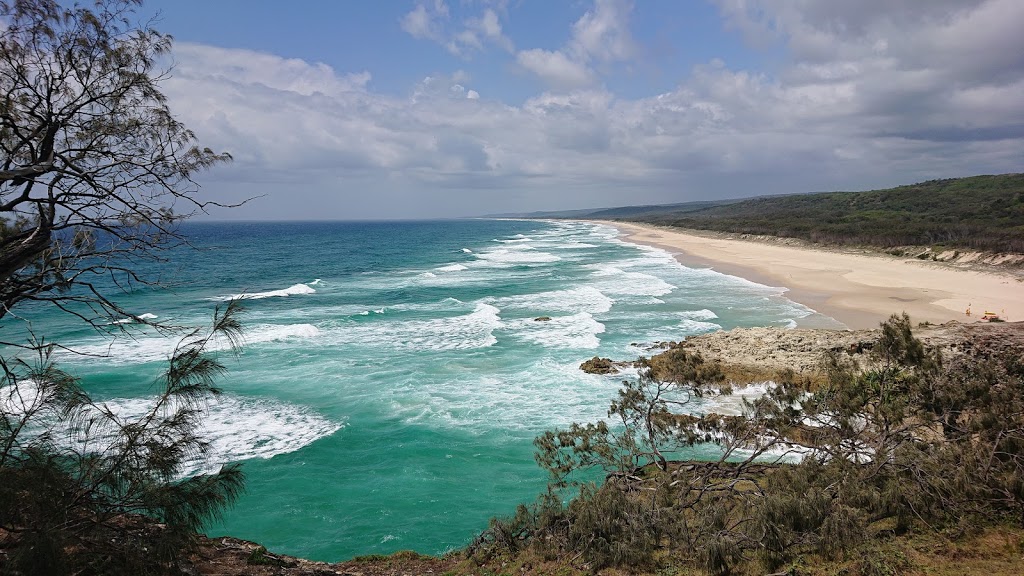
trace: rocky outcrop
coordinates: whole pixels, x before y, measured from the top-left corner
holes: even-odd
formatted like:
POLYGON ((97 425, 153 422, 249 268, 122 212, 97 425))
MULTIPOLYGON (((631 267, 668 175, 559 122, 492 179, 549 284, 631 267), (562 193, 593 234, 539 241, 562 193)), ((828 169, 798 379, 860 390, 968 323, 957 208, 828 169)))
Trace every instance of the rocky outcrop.
POLYGON ((587 373, 600 375, 615 374, 619 372, 621 368, 630 365, 630 362, 615 362, 608 358, 601 358, 596 356, 591 359, 584 362, 580 365, 580 369, 587 373))
POLYGON ((860 358, 877 335, 877 331, 868 330, 854 331, 795 329, 757 327, 753 328, 742 328, 690 337, 674 346, 670 350, 681 348, 688 351, 700 353, 705 359, 719 362, 728 381, 739 384, 776 380, 783 372, 790 370, 797 375, 817 381, 823 379, 824 375, 820 369, 823 354, 828 351, 843 352, 854 358, 860 358))
MULTIPOLYGON (((756 327, 735 329, 693 336, 674 344, 655 358, 677 349, 700 353, 704 359, 718 361, 728 381, 738 384, 775 380, 782 373, 789 370, 799 377, 815 382, 823 381, 822 359, 826 352, 834 352, 862 366, 870 362, 870 352, 880 330, 847 331, 814 329, 792 329, 756 327)), ((937 349, 947 358, 968 352, 976 348, 1017 350, 1024 349, 1024 322, 1004 323, 980 323, 962 324, 952 322, 936 326, 918 326, 913 333, 926 344, 937 349)), ((652 365, 660 365, 652 359, 652 365)))
POLYGON ((398 576, 414 574, 430 574, 439 575, 456 569, 460 559, 454 556, 432 557, 407 551, 385 556, 378 555, 358 557, 348 561, 332 564, 311 561, 269 552, 261 545, 248 541, 227 537, 209 538, 201 537, 196 550, 189 559, 185 572, 200 576, 398 576))

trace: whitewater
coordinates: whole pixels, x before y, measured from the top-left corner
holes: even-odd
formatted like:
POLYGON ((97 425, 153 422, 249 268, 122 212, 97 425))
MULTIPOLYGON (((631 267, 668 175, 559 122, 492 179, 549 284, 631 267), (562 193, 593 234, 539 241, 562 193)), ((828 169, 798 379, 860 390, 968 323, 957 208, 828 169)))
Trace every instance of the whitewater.
MULTIPOLYGON (((105 335, 44 307, 25 311, 35 329, 81 354, 61 353, 60 365, 82 378, 88 391, 121 415, 142 414, 155 391, 152 385, 180 337, 147 327, 139 319, 186 327, 208 325, 215 307, 232 298, 244 301, 245 345, 237 358, 225 353, 227 342, 212 342, 230 371, 220 382, 225 394, 209 404, 203 431, 211 442, 211 458, 193 465, 190 473, 212 470, 227 462, 243 462, 249 490, 224 519, 206 531, 258 541, 276 552, 329 561, 405 549, 435 554, 466 545, 492 516, 509 515, 544 489, 545 476, 532 460, 532 438, 550 428, 605 418, 623 376, 586 375, 578 364, 594 355, 629 360, 646 353, 652 343, 738 326, 792 326, 815 312, 786 298, 784 289, 679 264, 667 251, 624 243, 613 228, 585 222, 498 220, 424 222, 318 223, 192 223, 183 229, 195 248, 174 250, 166 263, 144 267, 140 272, 163 281, 161 288, 143 286, 115 298, 133 317, 113 321, 105 335)), ((738 399, 709 399, 693 409, 707 411, 738 399)))

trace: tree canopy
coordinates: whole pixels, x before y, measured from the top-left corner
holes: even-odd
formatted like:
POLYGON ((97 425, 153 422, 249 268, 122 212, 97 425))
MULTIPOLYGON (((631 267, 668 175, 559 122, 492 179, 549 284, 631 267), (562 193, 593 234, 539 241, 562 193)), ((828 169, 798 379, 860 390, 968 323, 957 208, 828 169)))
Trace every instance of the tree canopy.
POLYGON ((200 199, 194 175, 231 157, 197 145, 195 135, 172 115, 159 83, 166 78, 171 38, 133 20, 137 0, 102 0, 93 7, 65 6, 53 0, 3 0, 0 9, 4 27, 0 32, 0 319, 22 300, 48 301, 67 309, 72 301, 92 306, 92 313, 111 313, 117 306, 93 284, 96 276, 114 277, 119 283, 140 281, 130 263, 156 256, 159 249, 180 240, 174 223, 211 203, 200 199))

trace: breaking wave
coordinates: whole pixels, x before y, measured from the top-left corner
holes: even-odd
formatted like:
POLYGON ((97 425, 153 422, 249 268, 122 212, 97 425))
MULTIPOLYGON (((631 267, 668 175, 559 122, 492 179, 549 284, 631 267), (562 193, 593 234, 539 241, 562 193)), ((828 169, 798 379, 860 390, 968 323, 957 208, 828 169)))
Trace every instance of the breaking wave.
POLYGON ((317 291, 311 286, 319 283, 319 279, 309 284, 295 284, 285 289, 273 290, 263 292, 231 294, 231 295, 209 298, 209 300, 219 301, 240 300, 255 300, 278 297, 286 297, 298 295, 305 295, 312 294, 317 291))

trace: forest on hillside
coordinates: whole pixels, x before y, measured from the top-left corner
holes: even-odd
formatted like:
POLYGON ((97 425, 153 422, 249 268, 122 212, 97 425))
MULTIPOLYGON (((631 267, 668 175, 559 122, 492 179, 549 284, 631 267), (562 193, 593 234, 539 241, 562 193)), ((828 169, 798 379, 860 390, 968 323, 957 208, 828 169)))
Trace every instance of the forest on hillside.
MULTIPOLYGON (((704 206, 649 208, 638 214, 624 209, 602 210, 600 217, 696 229, 735 233, 798 238, 814 242, 843 245, 864 245, 884 248, 911 245, 939 246, 997 252, 1024 252, 1024 173, 936 180, 888 189, 860 192, 834 192, 755 198, 733 203, 704 206)), ((596 213, 586 217, 599 217, 596 213)))

